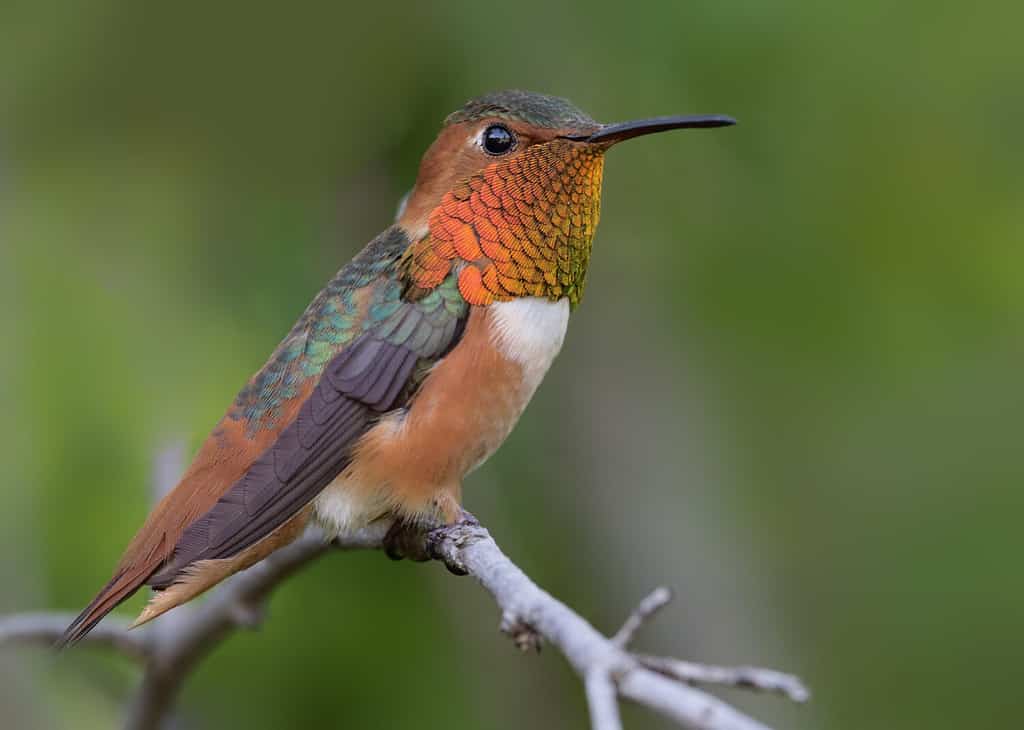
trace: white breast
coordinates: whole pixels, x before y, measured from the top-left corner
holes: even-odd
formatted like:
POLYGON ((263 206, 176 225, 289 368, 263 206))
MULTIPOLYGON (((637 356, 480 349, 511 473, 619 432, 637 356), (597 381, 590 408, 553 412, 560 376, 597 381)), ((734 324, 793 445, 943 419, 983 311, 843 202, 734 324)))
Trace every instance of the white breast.
POLYGON ((505 302, 499 302, 489 305, 494 315, 492 333, 496 346, 503 355, 523 367, 525 379, 531 393, 537 387, 560 350, 566 333, 570 309, 568 300, 564 298, 554 302, 540 297, 528 297, 505 302))

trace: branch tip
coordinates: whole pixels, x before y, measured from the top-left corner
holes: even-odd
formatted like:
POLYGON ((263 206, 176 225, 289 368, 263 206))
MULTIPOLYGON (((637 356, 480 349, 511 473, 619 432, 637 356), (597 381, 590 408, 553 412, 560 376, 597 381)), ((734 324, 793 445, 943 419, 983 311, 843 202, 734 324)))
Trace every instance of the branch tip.
POLYGON ((731 667, 701 664, 665 657, 646 655, 635 655, 636 660, 643 666, 662 675, 690 685, 719 685, 777 694, 781 695, 796 703, 806 703, 810 698, 810 691, 798 676, 771 669, 747 666, 731 667))
POLYGON ((639 630, 647 622, 659 611, 670 603, 674 596, 672 591, 668 587, 659 586, 644 598, 629 616, 619 630, 610 640, 617 646, 624 649, 628 647, 639 630))

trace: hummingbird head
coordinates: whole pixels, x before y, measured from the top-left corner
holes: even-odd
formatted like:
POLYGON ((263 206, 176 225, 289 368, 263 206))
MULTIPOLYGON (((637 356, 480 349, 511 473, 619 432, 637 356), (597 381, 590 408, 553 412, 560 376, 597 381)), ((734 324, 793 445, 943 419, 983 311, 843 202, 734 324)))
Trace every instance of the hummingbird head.
POLYGON ((726 116, 661 117, 609 125, 600 125, 566 99, 523 91, 499 91, 474 99, 447 117, 437 138, 422 159, 416 183, 398 220, 413 242, 405 258, 411 287, 426 290, 438 285, 454 268, 458 273, 460 291, 469 303, 482 305, 524 296, 543 296, 555 300, 566 297, 574 307, 582 295, 593 236, 599 219, 604 153, 619 141, 669 129, 726 126, 736 123, 726 116))

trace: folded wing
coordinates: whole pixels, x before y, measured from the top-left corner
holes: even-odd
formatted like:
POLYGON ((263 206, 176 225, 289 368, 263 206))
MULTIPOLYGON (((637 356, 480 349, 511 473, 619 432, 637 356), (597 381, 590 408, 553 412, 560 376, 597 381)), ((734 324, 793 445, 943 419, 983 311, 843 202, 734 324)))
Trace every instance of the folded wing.
POLYGON ((403 406, 413 397, 423 372, 458 343, 469 310, 452 275, 430 291, 419 290, 414 301, 402 296, 406 288, 396 265, 409 243, 402 230, 394 226, 369 244, 316 298, 264 368, 251 381, 205 444, 181 482, 154 510, 126 550, 112 578, 69 627, 59 645, 78 641, 107 613, 145 584, 161 590, 174 583, 187 567, 201 560, 231 558, 268 536, 311 501, 349 462, 353 446, 383 413, 403 406))

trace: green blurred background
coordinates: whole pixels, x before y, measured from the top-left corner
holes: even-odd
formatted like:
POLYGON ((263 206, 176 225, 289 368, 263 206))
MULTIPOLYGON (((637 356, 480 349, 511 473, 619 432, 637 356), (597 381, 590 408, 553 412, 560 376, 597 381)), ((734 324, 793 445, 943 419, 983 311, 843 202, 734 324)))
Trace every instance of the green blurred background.
MULTIPOLYGON (((506 446, 467 484, 467 505, 536 580, 609 632, 656 583, 676 587, 679 599, 641 636, 640 647, 704 661, 766 664, 800 673, 816 693, 808 707, 730 692, 727 697, 779 728, 1005 728, 1019 723, 1024 586, 1018 566, 1021 545, 1024 280, 1024 49, 1020 3, 587 2, 399 2, 300 6, 272 13, 246 5, 6 0, 0 9, 0 388, 4 474, 0 486, 0 612, 80 608, 101 584, 146 512, 149 465, 159 446, 181 438, 194 448, 325 280, 390 220, 442 118, 471 95, 515 86, 569 97, 601 121, 669 113, 720 112, 741 120, 735 129, 654 136, 613 150, 606 166, 603 214, 587 291, 559 360, 506 446)), ((377 554, 332 556, 289 582, 275 596, 264 628, 232 637, 190 679, 180 705, 189 728, 578 728, 587 723, 582 689, 556 652, 521 657, 497 631, 498 614, 483 591, 433 565, 392 564, 377 554)), ((130 662, 87 649, 56 659, 38 649, 0 653, 0 703, 6 728, 114 727, 138 675, 130 662)), ((625 711, 628 728, 665 728, 658 718, 634 707, 625 711)))

